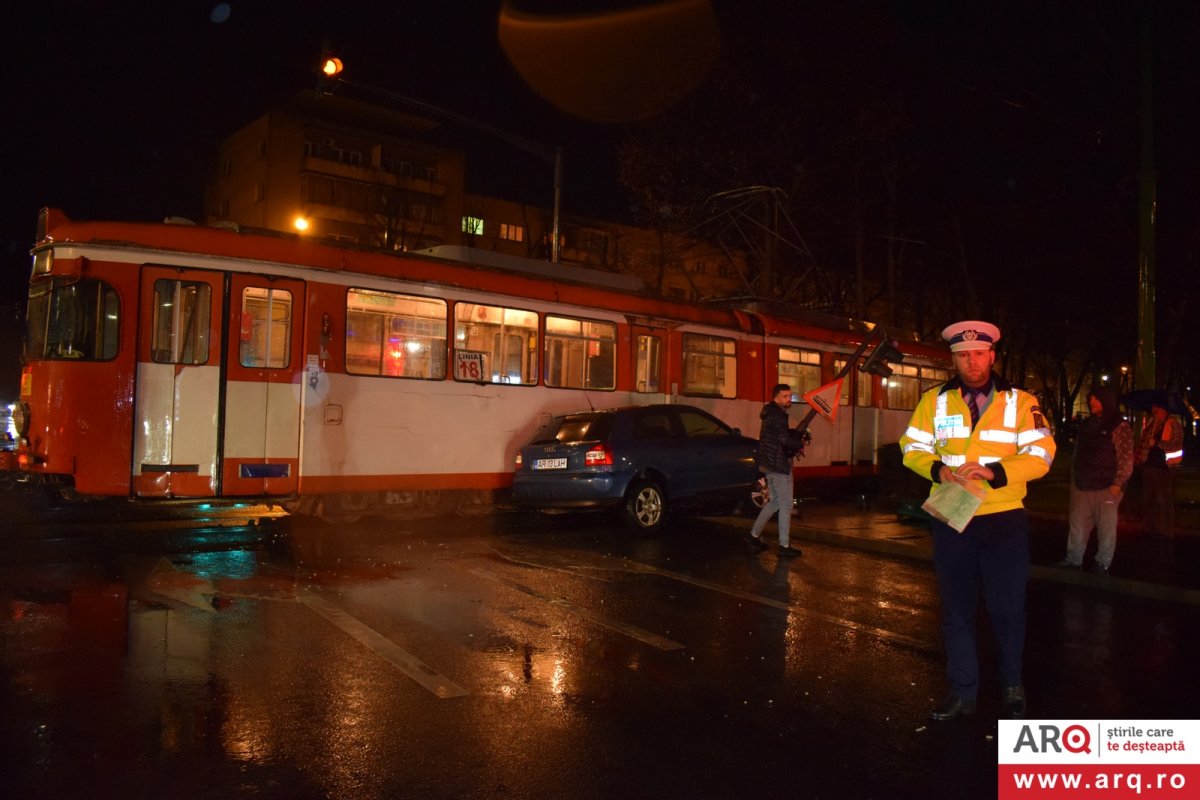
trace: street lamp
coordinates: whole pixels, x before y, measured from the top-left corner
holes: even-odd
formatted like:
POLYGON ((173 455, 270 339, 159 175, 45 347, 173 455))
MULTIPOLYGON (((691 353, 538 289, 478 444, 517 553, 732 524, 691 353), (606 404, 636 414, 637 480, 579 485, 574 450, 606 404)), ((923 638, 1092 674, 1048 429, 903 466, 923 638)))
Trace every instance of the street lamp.
POLYGON ((561 146, 550 147, 537 143, 513 133, 381 87, 350 80, 343 77, 344 63, 333 55, 325 43, 318 66, 318 95, 331 92, 336 85, 344 85, 397 102, 487 133, 552 164, 554 172, 553 182, 552 235, 551 259, 554 264, 560 261, 560 214, 563 162, 563 150, 561 146))

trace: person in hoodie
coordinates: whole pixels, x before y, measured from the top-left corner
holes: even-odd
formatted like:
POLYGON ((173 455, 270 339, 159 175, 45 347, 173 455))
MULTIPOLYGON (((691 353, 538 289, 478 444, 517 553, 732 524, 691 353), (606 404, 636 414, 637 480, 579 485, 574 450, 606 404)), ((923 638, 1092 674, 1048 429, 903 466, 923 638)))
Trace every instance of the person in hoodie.
POLYGON ((1118 509, 1124 495, 1125 487, 1133 471, 1134 445, 1132 428, 1119 414, 1117 390, 1109 387, 1098 387, 1089 392, 1087 400, 1091 415, 1079 429, 1072 461, 1069 503, 1069 527, 1066 556, 1057 565, 1063 567, 1081 567, 1085 550, 1093 528, 1097 531, 1098 548, 1091 571, 1106 575, 1115 554, 1118 522, 1118 509))
POLYGON ((787 384, 776 384, 772 391, 772 401, 765 405, 760 413, 761 423, 756 461, 767 485, 769 498, 760 511, 748 535, 749 544, 759 552, 768 548, 761 535, 766 523, 777 513, 779 555, 787 557, 801 556, 801 550, 790 545, 789 530, 793 500, 792 458, 786 451, 789 423, 788 410, 791 406, 791 387, 787 384))

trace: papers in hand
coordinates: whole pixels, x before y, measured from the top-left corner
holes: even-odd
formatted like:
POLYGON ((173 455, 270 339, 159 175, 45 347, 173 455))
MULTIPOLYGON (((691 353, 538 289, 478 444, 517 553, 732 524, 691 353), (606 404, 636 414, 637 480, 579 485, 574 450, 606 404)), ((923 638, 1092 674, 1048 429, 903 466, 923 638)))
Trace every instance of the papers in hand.
POLYGON ((977 480, 964 484, 953 481, 947 481, 937 485, 921 507, 927 513, 961 533, 969 523, 980 506, 986 494, 986 489, 977 480))

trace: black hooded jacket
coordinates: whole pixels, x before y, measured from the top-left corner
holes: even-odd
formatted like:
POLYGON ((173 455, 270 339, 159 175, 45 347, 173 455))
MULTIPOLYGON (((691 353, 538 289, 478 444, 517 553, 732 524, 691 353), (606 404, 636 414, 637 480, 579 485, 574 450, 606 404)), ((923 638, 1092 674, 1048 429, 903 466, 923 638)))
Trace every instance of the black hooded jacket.
POLYGON ((791 459, 787 457, 784 451, 784 445, 789 426, 789 419, 786 411, 776 403, 772 402, 766 404, 760 413, 761 424, 756 463, 761 471, 787 474, 791 473, 791 459))

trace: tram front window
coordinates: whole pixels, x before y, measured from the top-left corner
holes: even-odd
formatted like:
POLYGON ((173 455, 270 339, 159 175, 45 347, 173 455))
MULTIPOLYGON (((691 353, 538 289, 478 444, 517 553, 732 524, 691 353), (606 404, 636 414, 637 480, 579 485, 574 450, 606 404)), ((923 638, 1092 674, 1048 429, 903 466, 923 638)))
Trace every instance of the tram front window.
POLYGON ((107 360, 116 357, 119 340, 120 303, 115 290, 105 282, 93 279, 79 279, 66 283, 55 281, 35 281, 30 287, 27 318, 25 361, 48 359, 107 360))

